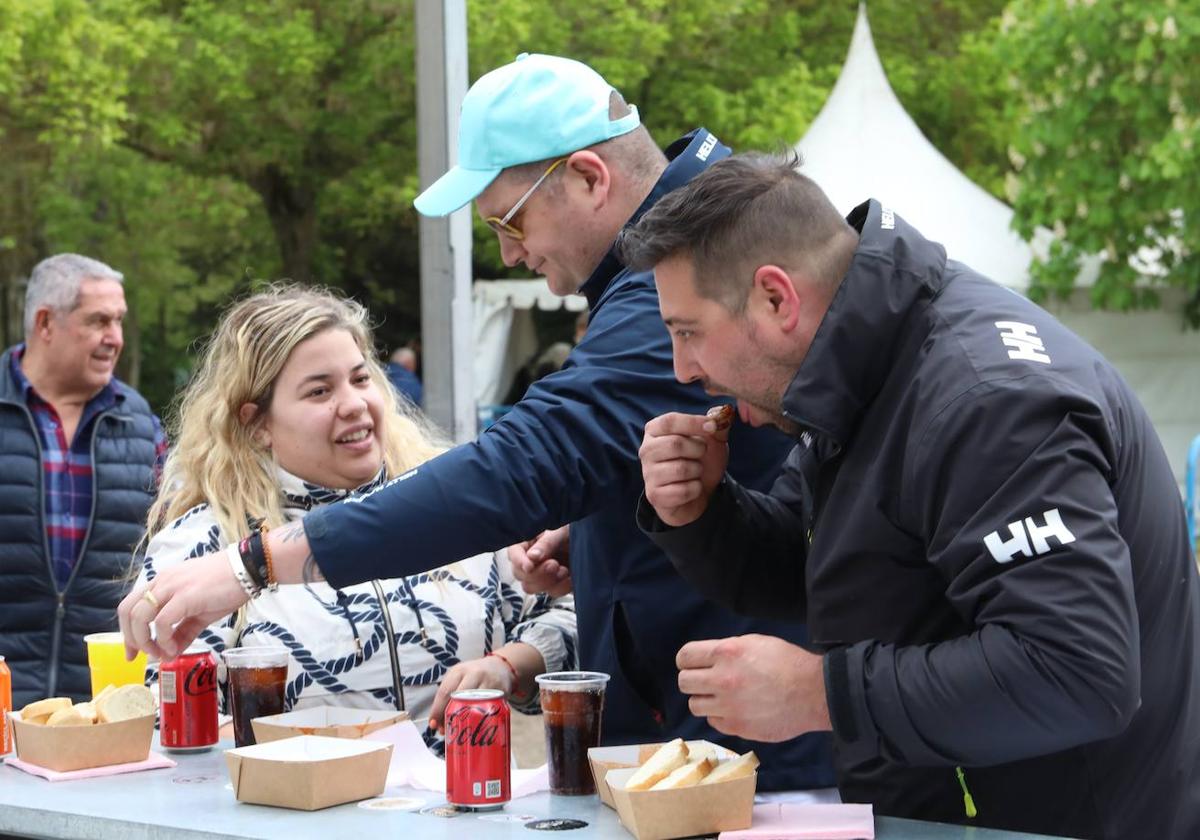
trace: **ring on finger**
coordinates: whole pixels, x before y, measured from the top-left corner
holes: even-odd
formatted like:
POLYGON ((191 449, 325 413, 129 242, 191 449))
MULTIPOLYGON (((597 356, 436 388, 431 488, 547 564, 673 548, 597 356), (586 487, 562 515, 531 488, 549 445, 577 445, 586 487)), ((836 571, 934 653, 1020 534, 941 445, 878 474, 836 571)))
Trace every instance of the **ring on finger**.
POLYGON ((161 605, 158 599, 154 595, 151 590, 147 588, 143 593, 143 599, 149 603, 154 608, 156 612, 161 609, 161 605))

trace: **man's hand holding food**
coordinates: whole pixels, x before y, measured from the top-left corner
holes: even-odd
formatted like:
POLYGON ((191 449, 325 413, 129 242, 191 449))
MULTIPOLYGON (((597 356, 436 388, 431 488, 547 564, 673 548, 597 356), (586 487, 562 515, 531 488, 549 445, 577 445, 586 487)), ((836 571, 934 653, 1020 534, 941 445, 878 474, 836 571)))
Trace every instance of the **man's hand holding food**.
POLYGON ((708 502, 723 476, 728 462, 728 437, 732 419, 731 406, 719 406, 705 415, 670 413, 654 418, 646 424, 644 439, 639 451, 647 500, 665 524, 675 527, 686 525, 699 518, 707 508, 708 502))

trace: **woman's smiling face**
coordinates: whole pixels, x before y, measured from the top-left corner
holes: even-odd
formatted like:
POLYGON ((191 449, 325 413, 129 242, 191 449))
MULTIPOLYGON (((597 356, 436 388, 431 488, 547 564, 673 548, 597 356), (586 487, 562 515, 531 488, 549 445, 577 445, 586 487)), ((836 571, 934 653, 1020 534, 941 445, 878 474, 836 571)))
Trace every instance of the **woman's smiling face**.
POLYGON ((329 488, 352 489, 365 483, 375 476, 383 464, 382 447, 378 437, 385 402, 369 373, 362 353, 349 331, 331 328, 296 345, 275 382, 271 402, 256 436, 273 450, 280 467, 308 482, 329 488))

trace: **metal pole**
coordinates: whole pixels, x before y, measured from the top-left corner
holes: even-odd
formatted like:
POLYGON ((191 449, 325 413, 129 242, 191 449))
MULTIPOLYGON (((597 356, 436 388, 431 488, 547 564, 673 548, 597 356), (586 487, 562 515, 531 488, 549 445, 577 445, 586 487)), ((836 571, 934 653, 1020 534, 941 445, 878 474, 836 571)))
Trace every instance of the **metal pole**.
MULTIPOLYGON (((469 206, 445 218, 420 217, 420 249, 422 345, 425 411, 459 443, 475 438, 477 419, 472 378, 471 222, 469 206)), ((422 190, 455 164, 460 105, 467 88, 467 24, 465 0, 415 0, 415 12, 419 179, 422 190)))

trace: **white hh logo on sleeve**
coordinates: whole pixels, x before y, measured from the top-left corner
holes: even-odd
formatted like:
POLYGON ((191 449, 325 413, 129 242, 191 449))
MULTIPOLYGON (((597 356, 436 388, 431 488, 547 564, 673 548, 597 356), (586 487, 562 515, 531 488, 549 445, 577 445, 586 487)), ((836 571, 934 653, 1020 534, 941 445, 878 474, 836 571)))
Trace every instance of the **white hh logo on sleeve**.
POLYGON ((717 138, 713 134, 709 134, 696 152, 696 158, 701 161, 706 161, 717 142, 717 138))
POLYGON ((881 207, 881 230, 893 230, 895 227, 895 222, 894 211, 887 207, 881 207))
POLYGON ((1027 557, 1039 556, 1047 553, 1051 550, 1051 539, 1055 540, 1062 546, 1075 541, 1075 537, 1065 525, 1057 508, 1045 511, 1042 515, 1043 524, 1038 525, 1033 516, 1008 524, 1010 539, 1004 540, 998 531, 993 531, 984 538, 985 545, 995 561, 1000 564, 1011 562, 1018 554, 1027 557))
POLYGON ((1011 348, 1007 353, 1011 359, 1034 361, 1046 364, 1051 364, 1051 358, 1045 354, 1045 347, 1034 326, 1020 322, 1008 321, 995 322, 995 326, 1001 330, 1001 337, 1004 345, 1011 348))

